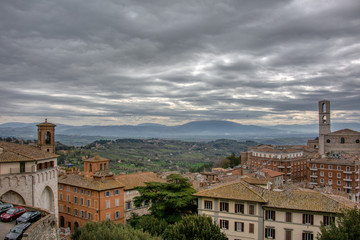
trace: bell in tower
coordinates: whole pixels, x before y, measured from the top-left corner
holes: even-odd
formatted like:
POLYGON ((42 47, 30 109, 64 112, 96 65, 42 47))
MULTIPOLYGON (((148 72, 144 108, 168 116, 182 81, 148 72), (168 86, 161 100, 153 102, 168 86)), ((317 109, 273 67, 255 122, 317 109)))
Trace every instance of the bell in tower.
POLYGON ((52 153, 55 153, 55 126, 57 125, 47 122, 47 119, 44 120, 46 121, 37 125, 38 129, 38 146, 41 150, 52 153))

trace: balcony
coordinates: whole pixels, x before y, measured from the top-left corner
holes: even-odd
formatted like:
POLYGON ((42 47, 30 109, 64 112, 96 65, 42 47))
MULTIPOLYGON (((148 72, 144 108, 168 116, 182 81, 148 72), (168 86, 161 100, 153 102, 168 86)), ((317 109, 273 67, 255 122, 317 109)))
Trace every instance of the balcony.
POLYGON ((285 168, 285 166, 281 165, 279 165, 278 168, 285 168))
POLYGON ((310 171, 318 171, 318 168, 310 168, 310 171))
POLYGON ((316 182, 309 182, 309 184, 314 185, 318 185, 318 183, 316 182))
POLYGON ((287 175, 291 175, 291 172, 287 172, 287 175))
POLYGON ((291 168, 290 164, 288 167, 287 165, 287 168, 291 168))
POLYGON ((349 182, 351 182, 353 180, 349 178, 345 178, 342 180, 349 182))
POLYGON ((352 171, 348 170, 344 170, 343 173, 346 174, 352 174, 352 171))
POLYGON ((344 185, 343 188, 346 189, 352 189, 352 186, 350 186, 344 185))
POLYGON ((311 178, 318 178, 318 176, 316 175, 310 175, 311 178))
POLYGON ((33 167, 21 168, 10 168, 10 174, 19 174, 28 173, 32 173, 37 172, 34 170, 36 170, 35 166, 31 166, 33 167))

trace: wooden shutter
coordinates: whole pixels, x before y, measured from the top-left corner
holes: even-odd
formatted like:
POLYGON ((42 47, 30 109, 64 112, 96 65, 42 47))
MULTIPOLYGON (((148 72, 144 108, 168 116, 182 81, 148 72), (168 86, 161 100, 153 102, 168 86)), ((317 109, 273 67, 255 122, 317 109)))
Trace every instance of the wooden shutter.
POLYGON ((310 215, 310 224, 313 225, 313 223, 314 215, 310 215))
POLYGON ((302 218, 303 216, 303 224, 305 224, 305 214, 303 214, 302 218))
POLYGON ((235 222, 234 226, 234 230, 237 231, 237 222, 235 222))
POLYGON ((249 226, 249 233, 254 233, 254 224, 250 223, 249 226))
POLYGON ((275 221, 275 216, 276 212, 274 211, 273 210, 272 220, 275 221))

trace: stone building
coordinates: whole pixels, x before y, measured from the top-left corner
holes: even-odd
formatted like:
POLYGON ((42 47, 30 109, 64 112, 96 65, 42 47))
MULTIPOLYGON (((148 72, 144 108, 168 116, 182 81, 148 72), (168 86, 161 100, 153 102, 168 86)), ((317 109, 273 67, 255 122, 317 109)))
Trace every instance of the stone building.
POLYGON ((302 181, 307 179, 306 172, 307 174, 307 160, 306 156, 302 147, 292 146, 280 146, 262 145, 258 145, 260 146, 249 147, 248 151, 242 153, 242 162, 247 162, 251 168, 262 169, 270 169, 274 171, 280 172, 284 174, 283 178, 285 182, 292 181, 302 181))
POLYGON ((88 221, 98 222, 96 221, 110 220, 119 223, 124 223, 124 185, 114 179, 114 174, 108 170, 110 160, 98 156, 84 160, 84 173, 79 173, 66 174, 59 177, 58 190, 59 188, 59 220, 61 228, 69 228, 72 232, 78 227, 80 227, 88 221))
POLYGON ((39 146, 38 147, 0 141, 0 199, 17 204, 21 204, 45 209, 58 216, 58 198, 57 181, 58 177, 57 170, 57 155, 54 154, 55 144, 54 136, 55 132, 55 125, 46 121, 38 125, 39 138, 37 142, 41 142, 40 136, 46 135, 45 131, 51 136, 43 147, 39 146), (46 129, 41 127, 47 125, 46 129))
POLYGON ((297 189, 282 191, 280 190, 272 191, 244 183, 241 181, 212 189, 199 192, 193 195, 198 196, 198 213, 212 217, 226 235, 229 240, 236 240, 243 239, 252 240, 275 239, 295 240, 299 239, 314 240, 320 229, 321 223, 326 225, 334 220, 334 215, 347 206, 321 193, 310 190, 295 190, 297 189))
POLYGON ((350 199, 357 202, 360 201, 359 181, 360 149, 360 132, 349 129, 344 129, 333 132, 331 132, 330 109, 330 102, 327 100, 318 101, 319 119, 319 135, 318 139, 308 141, 308 149, 317 149, 318 153, 313 156, 309 161, 308 178, 309 183, 313 186, 322 187, 329 186, 335 190, 347 193, 350 199))
POLYGON ((132 212, 140 216, 143 215, 148 214, 149 212, 150 203, 144 203, 139 207, 135 207, 134 203, 134 199, 136 196, 140 196, 140 193, 134 188, 142 186, 146 186, 146 183, 151 182, 160 182, 165 183, 165 180, 158 177, 155 173, 151 172, 144 172, 140 173, 126 174, 116 176, 116 180, 125 186, 124 189, 125 214, 125 219, 126 221, 130 219, 132 212))

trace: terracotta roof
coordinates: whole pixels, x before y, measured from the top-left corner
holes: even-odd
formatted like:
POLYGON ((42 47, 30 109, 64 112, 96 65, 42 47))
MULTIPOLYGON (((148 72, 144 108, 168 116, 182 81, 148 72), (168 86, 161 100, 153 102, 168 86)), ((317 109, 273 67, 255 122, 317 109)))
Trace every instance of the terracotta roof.
POLYGON ((233 183, 226 185, 221 186, 213 189, 201 191, 197 193, 193 194, 196 196, 203 197, 217 198, 228 199, 238 200, 249 201, 265 203, 267 201, 266 200, 248 186, 243 183, 244 182, 238 181, 240 182, 233 183))
POLYGON ((360 132, 349 129, 342 129, 334 132, 332 132, 326 135, 360 135, 360 132))
POLYGON ((63 184, 89 189, 100 191, 111 189, 124 187, 125 186, 114 179, 95 180, 92 178, 88 178, 78 174, 66 174, 68 175, 59 176, 58 181, 59 184, 63 184))
POLYGON ((87 159, 85 159, 82 161, 93 162, 108 161, 109 161, 111 160, 104 158, 103 158, 99 156, 95 156, 95 157, 87 159))
POLYGON ((119 175, 115 176, 115 178, 116 180, 124 185, 126 190, 134 189, 136 187, 143 186, 147 185, 144 183, 151 182, 166 182, 165 180, 158 177, 155 173, 151 172, 144 172, 142 173, 138 173, 119 175))
POLYGON ((98 177, 109 176, 113 176, 114 174, 109 170, 98 170, 100 171, 96 171, 93 175, 93 176, 98 177))
POLYGON ((293 148, 286 146, 270 146, 266 145, 266 146, 255 147, 249 148, 249 152, 254 152, 271 153, 294 153, 303 152, 303 149, 293 148))
POLYGON ((45 122, 39 124, 36 126, 45 127, 54 127, 57 125, 47 122, 47 119, 45 119, 45 122))
POLYGON ((0 162, 4 162, 25 161, 29 161, 42 160, 59 157, 58 156, 58 155, 40 150, 40 149, 34 146, 19 144, 0 141, 0 147, 3 151, 0 151, 0 162))
POLYGON ((356 158, 355 155, 353 159, 344 159, 328 158, 324 158, 312 159, 308 162, 311 164, 316 163, 325 164, 329 164, 346 165, 359 165, 360 163, 360 161, 354 158, 356 158))
POLYGON ((255 185, 268 185, 266 184, 270 181, 269 180, 263 177, 259 178, 254 177, 250 177, 246 176, 248 177, 243 178, 243 182, 244 181, 250 184, 255 185))
POLYGON ((264 169, 266 168, 260 170, 268 175, 267 176, 271 177, 271 178, 283 175, 285 175, 285 173, 280 172, 269 169, 264 169))
POLYGON ((305 191, 298 190, 276 191, 270 191, 261 189, 263 197, 268 201, 265 207, 270 207, 286 209, 300 210, 320 212, 331 212, 335 213, 339 212, 342 208, 347 208, 348 206, 328 197, 321 193, 309 190, 305 191))

